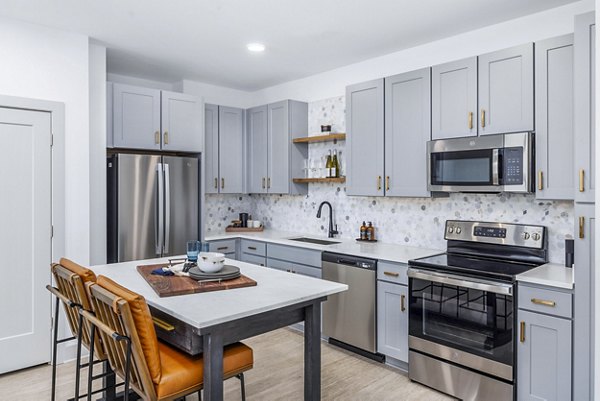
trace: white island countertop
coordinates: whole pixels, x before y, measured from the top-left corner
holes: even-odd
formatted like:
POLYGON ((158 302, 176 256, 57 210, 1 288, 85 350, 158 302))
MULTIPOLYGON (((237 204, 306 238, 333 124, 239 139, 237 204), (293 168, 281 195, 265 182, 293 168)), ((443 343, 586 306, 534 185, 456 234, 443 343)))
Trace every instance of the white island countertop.
POLYGON ((517 281, 525 283, 529 283, 565 289, 573 289, 574 284, 573 281, 573 268, 568 268, 559 264, 548 263, 535 268, 523 273, 519 274, 516 278, 517 281))
POLYGON ((422 248, 418 247, 377 242, 371 243, 359 242, 352 239, 330 238, 310 234, 289 232, 267 229, 262 232, 211 233, 206 235, 205 240, 210 241, 240 238, 296 247, 363 257, 400 263, 408 263, 408 260, 430 256, 444 252, 443 250, 422 248), (304 237, 340 242, 338 244, 326 245, 322 245, 290 240, 290 238, 297 238, 304 237))
POLYGON ((257 282, 257 286, 194 294, 160 298, 135 268, 139 265, 147 265, 167 262, 167 258, 154 259, 93 266, 92 270, 98 275, 106 276, 123 286, 144 296, 148 304, 196 328, 203 328, 249 316, 324 297, 348 290, 347 285, 267 268, 243 262, 226 259, 226 264, 238 266, 243 274, 257 282))

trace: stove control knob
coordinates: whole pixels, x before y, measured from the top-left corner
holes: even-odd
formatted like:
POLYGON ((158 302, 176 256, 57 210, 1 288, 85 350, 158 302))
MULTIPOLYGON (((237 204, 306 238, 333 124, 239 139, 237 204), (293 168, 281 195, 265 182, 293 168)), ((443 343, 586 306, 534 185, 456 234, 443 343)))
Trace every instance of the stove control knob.
POLYGON ((455 234, 460 234, 462 230, 461 229, 460 227, 457 227, 455 231, 457 233, 455 234))
POLYGON ((451 226, 449 227, 448 228, 448 233, 452 234, 454 232, 454 228, 451 226))
POLYGON ((524 240, 528 240, 530 238, 530 234, 528 232, 524 232, 522 235, 522 237, 524 240))
POLYGON ((537 232, 532 234, 532 239, 535 241, 539 241, 541 237, 539 233, 538 234, 537 232))

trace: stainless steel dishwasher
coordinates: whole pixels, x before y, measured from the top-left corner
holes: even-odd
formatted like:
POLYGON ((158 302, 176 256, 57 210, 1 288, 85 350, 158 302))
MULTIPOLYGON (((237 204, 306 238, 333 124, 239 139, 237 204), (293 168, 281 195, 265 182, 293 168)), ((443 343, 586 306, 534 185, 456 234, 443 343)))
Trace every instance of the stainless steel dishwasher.
POLYGON ((322 279, 347 284, 349 289, 344 292, 330 296, 323 306, 323 334, 329 337, 329 341, 334 344, 345 347, 374 359, 382 359, 376 355, 376 260, 326 252, 322 256, 322 279))

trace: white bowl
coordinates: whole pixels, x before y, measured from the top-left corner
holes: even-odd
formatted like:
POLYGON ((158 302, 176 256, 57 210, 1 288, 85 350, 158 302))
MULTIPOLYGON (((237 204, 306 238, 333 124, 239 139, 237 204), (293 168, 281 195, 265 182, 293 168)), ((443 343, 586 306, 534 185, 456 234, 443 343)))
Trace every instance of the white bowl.
POLYGON ((199 269, 204 272, 209 273, 214 273, 222 270, 224 265, 225 255, 221 253, 209 252, 199 252, 197 264, 199 269))

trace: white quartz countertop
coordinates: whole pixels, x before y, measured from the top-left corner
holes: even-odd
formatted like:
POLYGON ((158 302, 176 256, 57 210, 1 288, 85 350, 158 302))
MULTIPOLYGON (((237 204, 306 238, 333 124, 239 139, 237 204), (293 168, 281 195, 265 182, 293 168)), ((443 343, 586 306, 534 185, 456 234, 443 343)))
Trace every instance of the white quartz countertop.
POLYGON ((334 238, 327 238, 314 235, 305 234, 266 229, 262 232, 243 232, 210 234, 205 237, 206 241, 240 238, 261 241, 271 243, 343 254, 401 263, 408 263, 408 260, 430 256, 444 252, 443 250, 422 248, 417 247, 384 243, 377 242, 373 243, 360 242, 353 240, 334 238), (314 238, 339 242, 338 244, 326 245, 321 245, 289 240, 298 237, 305 237, 314 238))
POLYGON ((144 296, 148 304, 196 328, 203 328, 272 310, 324 297, 348 290, 347 285, 258 266, 234 260, 226 259, 227 264, 238 266, 243 274, 257 281, 258 286, 194 294, 160 298, 135 268, 139 265, 146 265, 167 262, 167 258, 163 258, 93 266, 92 270, 98 275, 105 275, 123 286, 144 296))
POLYGON ((567 289, 573 289, 573 268, 564 267, 563 265, 548 263, 518 275, 516 278, 519 282, 536 284, 567 289))

